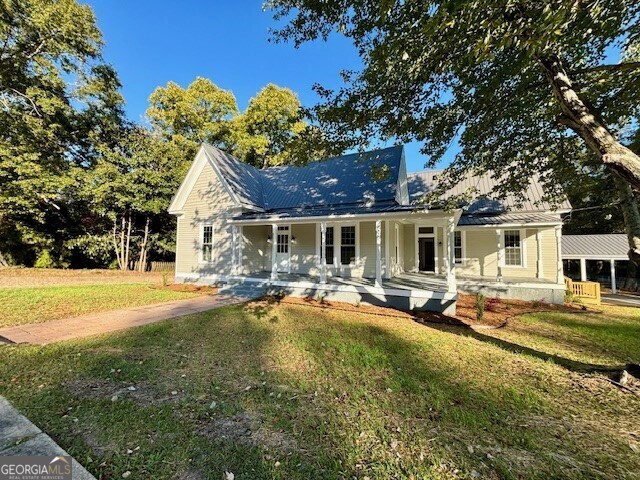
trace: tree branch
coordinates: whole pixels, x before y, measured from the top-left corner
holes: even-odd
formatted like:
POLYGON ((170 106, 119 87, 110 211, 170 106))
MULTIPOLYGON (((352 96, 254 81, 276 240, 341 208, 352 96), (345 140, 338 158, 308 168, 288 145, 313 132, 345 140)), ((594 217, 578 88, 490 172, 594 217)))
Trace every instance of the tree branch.
POLYGON ((635 70, 640 70, 640 62, 623 62, 623 63, 607 65, 600 65, 573 70, 567 72, 571 75, 577 75, 590 73, 602 71, 606 71, 613 72, 635 70))

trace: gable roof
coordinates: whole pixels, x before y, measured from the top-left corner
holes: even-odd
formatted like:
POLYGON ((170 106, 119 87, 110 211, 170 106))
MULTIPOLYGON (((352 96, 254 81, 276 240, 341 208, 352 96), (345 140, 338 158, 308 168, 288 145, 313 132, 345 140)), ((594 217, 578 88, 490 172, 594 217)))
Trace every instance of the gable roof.
POLYGON ((587 257, 601 259, 606 259, 614 257, 621 257, 625 259, 628 257, 629 245, 626 234, 588 234, 586 235, 563 235, 561 248, 562 256, 587 257))
MULTIPOLYGON (((442 198, 463 194, 467 189, 474 188, 479 191, 470 204, 464 207, 464 214, 497 214, 507 212, 529 212, 552 211, 556 210, 561 211, 570 209, 571 205, 566 199, 555 207, 548 202, 542 201, 544 194, 543 188, 537 178, 532 178, 528 187, 521 200, 513 194, 504 199, 498 200, 490 198, 497 182, 488 174, 480 176, 469 176, 463 179, 454 187, 447 192, 442 198)), ((426 194, 433 191, 437 183, 437 176, 441 174, 443 170, 433 170, 412 173, 408 174, 409 194, 412 202, 417 202, 426 194)))
POLYGON ((243 162, 211 145, 203 144, 169 209, 170 213, 178 213, 184 205, 188 192, 202 170, 202 164, 206 159, 211 164, 237 205, 260 211, 269 211, 306 208, 317 206, 360 205, 382 204, 395 201, 400 177, 405 174, 403 146, 398 146, 366 152, 349 154, 307 164, 303 166, 279 166, 261 170, 243 162))
MULTIPOLYGON (((324 212, 350 211, 354 214, 390 210, 402 211, 415 209, 420 198, 435 187, 438 175, 443 171, 424 171, 407 175, 403 146, 397 146, 361 153, 354 153, 314 162, 301 166, 279 166, 261 170, 243 162, 211 145, 203 144, 169 208, 170 213, 180 213, 188 196, 205 164, 209 163, 232 199, 235 205, 255 213, 245 212, 241 217, 294 217, 312 215, 320 215, 324 212)), ((461 194, 471 187, 477 188, 479 192, 474 200, 463 208, 463 216, 476 216, 475 220, 469 219, 468 225, 481 224, 510 223, 515 219, 504 214, 552 212, 554 208, 550 203, 542 202, 543 191, 539 181, 532 179, 521 205, 515 195, 501 201, 489 198, 496 183, 488 174, 480 177, 467 177, 444 196, 461 194)), ((559 211, 571 208, 567 200, 559 206, 559 211)), ((561 221, 556 212, 555 221, 561 221)), ((539 222, 549 219, 535 218, 539 222)))
POLYGON ((226 181, 240 203, 249 206, 262 209, 264 204, 263 185, 261 178, 261 171, 249 164, 242 162, 231 155, 211 145, 204 143, 202 147, 214 165, 218 167, 220 173, 224 181, 226 181))

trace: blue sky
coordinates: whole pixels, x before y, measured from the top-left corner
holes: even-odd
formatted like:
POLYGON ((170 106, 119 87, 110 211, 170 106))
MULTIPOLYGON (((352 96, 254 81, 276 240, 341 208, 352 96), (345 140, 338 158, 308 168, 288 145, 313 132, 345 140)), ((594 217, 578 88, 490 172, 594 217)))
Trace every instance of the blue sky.
MULTIPOLYGON (((341 85, 339 71, 358 68, 361 63, 355 50, 348 40, 335 34, 328 42, 313 42, 296 49, 290 44, 270 44, 268 29, 277 25, 269 12, 263 12, 261 0, 194 1, 144 0, 124 1, 104 0, 87 0, 94 10, 105 41, 104 58, 117 69, 122 83, 127 113, 131 120, 140 121, 148 105, 148 97, 155 88, 173 81, 185 87, 198 76, 207 77, 222 88, 232 90, 242 111, 250 100, 267 82, 290 88, 298 94, 302 103, 308 107, 319 101, 312 89, 313 83, 319 83, 326 87, 336 88, 341 85)), ((422 170, 427 158, 419 154, 419 144, 409 144, 406 151, 408 171, 422 170)))

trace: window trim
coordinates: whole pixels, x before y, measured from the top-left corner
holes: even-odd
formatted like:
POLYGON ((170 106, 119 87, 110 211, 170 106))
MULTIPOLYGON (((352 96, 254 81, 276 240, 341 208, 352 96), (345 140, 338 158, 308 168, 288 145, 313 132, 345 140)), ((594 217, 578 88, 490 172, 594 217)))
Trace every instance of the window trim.
MULTIPOLYGON (((334 257, 337 257, 337 263, 340 269, 356 267, 360 263, 358 262, 359 256, 359 252, 358 243, 359 245, 358 224, 356 223, 347 223, 345 224, 340 224, 340 233, 338 243, 338 255, 335 254, 335 244, 334 247, 334 257), (346 264, 342 264, 342 229, 345 227, 354 227, 354 261, 346 264)), ((334 230, 334 245, 336 241, 335 230, 334 230)), ((353 245, 347 245, 350 247, 353 245)))
POLYGON ((462 230, 454 230, 454 261, 455 265, 465 266, 467 263, 466 236, 466 231, 462 230), (461 243, 460 247, 461 255, 459 261, 455 256, 455 233, 460 233, 461 243))
MULTIPOLYGON (((348 273, 347 269, 359 268, 361 264, 360 253, 360 221, 346 222, 326 222, 326 228, 334 227, 334 264, 326 264, 326 267, 334 269, 333 273, 340 275, 344 273, 348 273), (350 226, 355 227, 355 262, 346 265, 342 265, 341 260, 341 227, 350 226)), ((316 222, 316 240, 317 238, 316 249, 317 263, 318 269, 322 267, 321 222, 316 222)))
POLYGON ((332 230, 332 235, 333 239, 331 244, 327 243, 325 238, 325 262, 326 266, 335 266, 337 256, 336 253, 336 230, 334 225, 326 225, 326 238, 328 238, 328 229, 331 228, 332 230), (333 250, 333 256, 331 264, 327 262, 328 258, 326 254, 326 249, 330 246, 333 250))
POLYGON ((509 228, 505 229, 502 229, 501 234, 501 260, 500 265, 502 268, 517 269, 522 269, 527 268, 526 236, 526 229, 520 228, 509 228), (507 250, 506 243, 506 232, 512 232, 515 231, 519 232, 520 240, 520 265, 508 265, 506 262, 506 254, 507 250))
POLYGON ((200 224, 199 241, 200 248, 199 249, 199 263, 209 265, 215 262, 214 251, 216 231, 214 223, 204 222, 200 224), (204 255, 204 233, 206 227, 211 227, 211 243, 207 243, 207 245, 211 245, 211 260, 205 260, 204 255))

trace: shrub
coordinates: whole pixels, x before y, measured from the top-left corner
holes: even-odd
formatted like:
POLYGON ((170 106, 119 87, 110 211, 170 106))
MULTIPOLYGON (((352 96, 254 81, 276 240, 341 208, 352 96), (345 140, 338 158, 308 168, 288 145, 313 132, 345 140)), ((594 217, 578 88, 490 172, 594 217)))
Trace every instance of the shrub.
POLYGON ((482 319, 484 315, 486 300, 485 295, 481 293, 477 293, 476 295, 475 304, 476 314, 476 318, 478 321, 482 320, 482 319))
POLYGON ((168 285, 168 272, 164 271, 163 273, 162 271, 162 282, 164 287, 167 287, 168 285))
POLYGON ((567 289, 565 292, 565 298, 564 296, 565 303, 573 303, 575 300, 575 296, 572 290, 567 289))
POLYGON ((53 268, 56 266, 54 260, 51 255, 50 251, 44 248, 38 255, 34 265, 35 268, 53 268))

